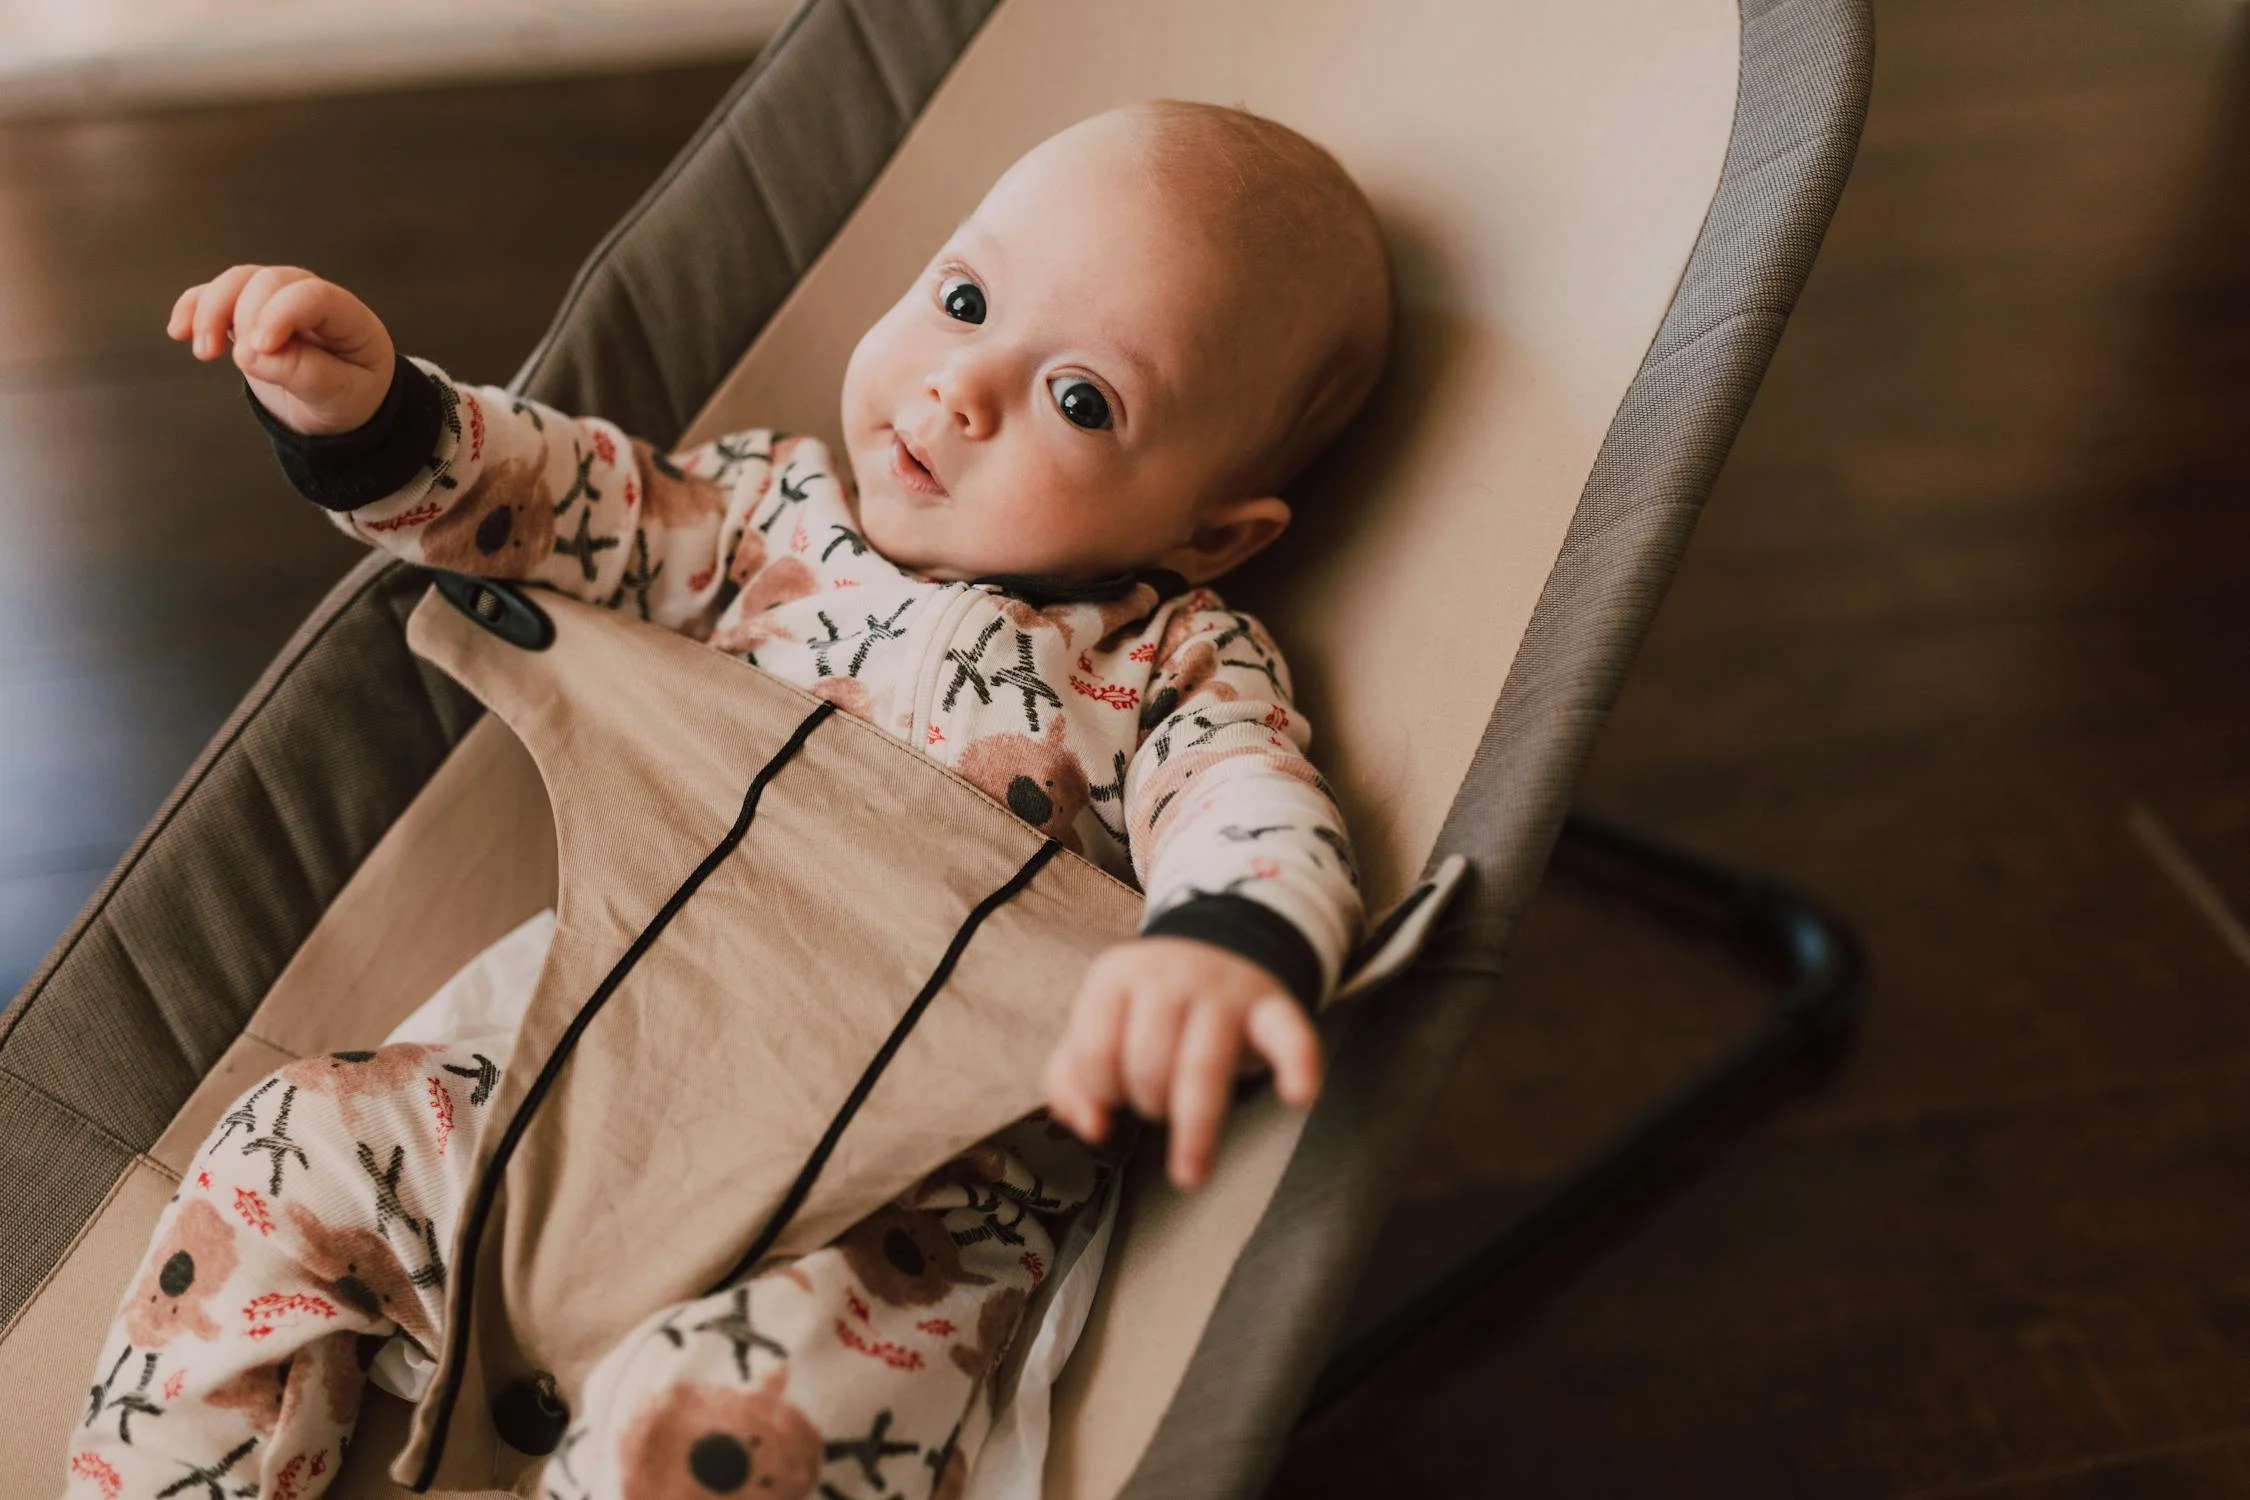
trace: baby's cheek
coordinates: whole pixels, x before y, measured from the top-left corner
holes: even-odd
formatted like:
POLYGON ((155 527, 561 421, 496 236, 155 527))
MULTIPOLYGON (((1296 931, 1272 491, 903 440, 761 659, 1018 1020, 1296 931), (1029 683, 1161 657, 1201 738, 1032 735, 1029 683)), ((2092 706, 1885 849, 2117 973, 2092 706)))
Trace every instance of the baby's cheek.
POLYGON ((1004 561, 991 565, 992 570, 1032 574, 1071 573, 1089 569, 1107 571, 1098 540, 1107 503, 1103 497, 1087 494, 1065 474, 1056 474, 1049 466, 1015 466, 1000 474, 980 474, 979 500, 964 517, 963 543, 1004 561))
POLYGON ((938 517, 882 495, 863 493, 858 514, 861 533, 875 552, 895 564, 923 572, 942 565, 946 555, 937 544, 943 537, 937 530, 938 517))

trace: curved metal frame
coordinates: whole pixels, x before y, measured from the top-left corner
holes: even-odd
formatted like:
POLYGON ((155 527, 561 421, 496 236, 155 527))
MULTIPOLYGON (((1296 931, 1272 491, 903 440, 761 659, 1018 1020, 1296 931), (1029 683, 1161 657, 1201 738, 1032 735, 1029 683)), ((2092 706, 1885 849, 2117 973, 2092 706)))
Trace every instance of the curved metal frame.
POLYGON ((1626 877, 1643 899, 1672 908, 1725 938, 1775 972, 1780 984, 1756 1033, 1657 1104, 1571 1173, 1549 1186, 1495 1238, 1331 1357, 1318 1376, 1300 1417, 1300 1426, 1329 1410, 1444 1318, 1492 1284, 1548 1256, 1598 1222, 1658 1188, 1715 1121, 1758 1096, 1766 1084, 1795 1067, 1830 1063, 1846 1048, 1860 1011, 1865 959, 1860 939, 1845 919, 1803 891, 1766 876, 1727 868, 1581 811, 1565 822, 1556 859, 1583 860, 1626 877))

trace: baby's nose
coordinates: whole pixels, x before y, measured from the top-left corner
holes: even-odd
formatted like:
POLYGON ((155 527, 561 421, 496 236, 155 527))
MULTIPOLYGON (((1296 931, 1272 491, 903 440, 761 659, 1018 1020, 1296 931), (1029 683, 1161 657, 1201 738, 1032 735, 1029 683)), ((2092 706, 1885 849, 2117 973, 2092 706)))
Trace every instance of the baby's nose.
POLYGON ((929 394, 949 416, 964 437, 977 438, 990 436, 999 424, 1000 404, 988 372, 955 361, 944 365, 931 375, 927 383, 929 394))

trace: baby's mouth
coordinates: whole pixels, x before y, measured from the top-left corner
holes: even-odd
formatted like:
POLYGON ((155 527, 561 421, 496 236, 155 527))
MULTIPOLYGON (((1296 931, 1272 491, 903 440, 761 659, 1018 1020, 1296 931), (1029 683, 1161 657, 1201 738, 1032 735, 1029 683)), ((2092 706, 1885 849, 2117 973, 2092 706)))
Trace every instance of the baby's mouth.
POLYGON ((934 498, 945 497, 948 492, 936 473, 927 455, 902 433, 894 429, 890 460, 890 469, 893 477, 909 491, 934 498))

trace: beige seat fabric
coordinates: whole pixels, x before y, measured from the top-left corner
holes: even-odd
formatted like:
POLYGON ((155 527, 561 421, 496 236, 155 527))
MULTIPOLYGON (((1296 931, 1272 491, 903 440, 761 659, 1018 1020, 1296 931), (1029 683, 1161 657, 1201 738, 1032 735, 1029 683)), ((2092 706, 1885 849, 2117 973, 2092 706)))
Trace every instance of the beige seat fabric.
MULTIPOLYGON (((1153 0, 1127 7, 1006 0, 978 35, 875 187, 705 412, 688 441, 751 422, 834 436, 834 395, 849 347, 1007 162, 1050 131, 1112 104, 1159 94, 1240 103, 1293 124, 1330 146, 1368 189, 1390 231, 1405 301, 1400 354, 1374 410, 1302 504, 1300 526, 1273 564, 1228 592, 1266 615, 1286 647, 1363 851, 1375 904, 1397 894, 1422 864, 1499 691, 1613 413, 1663 315, 1715 187, 1733 110, 1740 22, 1729 0, 1407 0, 1375 7, 1332 0, 1153 0)), ((1290 1158, 1297 1122, 1269 1107, 1235 1122, 1212 1190, 1184 1203, 1148 1176, 1134 1185, 1105 1297, 1061 1391, 1049 1494, 1110 1496, 1132 1472, 1196 1344, 1227 1270, 1290 1158)), ((449 906, 455 951, 432 950, 429 976, 357 971, 352 1032, 294 1039, 304 1051, 378 1036, 458 961, 530 912, 553 886, 551 839, 523 823, 537 796, 520 753, 489 725, 479 728, 330 911, 305 951, 347 964, 399 931, 448 868, 507 872, 449 906), (495 814, 470 823, 471 865, 434 835, 468 807, 495 814)), ((139 1164, 0 1344, 0 1450, 24 1476, 58 1465, 81 1371, 167 1188, 163 1161, 139 1164)), ((251 1031, 326 1030, 291 1003, 268 1004, 251 1031)), ((199 1138, 210 1087, 192 1101, 166 1142, 199 1138)), ((230 1065, 244 1078, 261 1068, 250 1039, 230 1065)), ((384 1489, 355 1462, 352 1494, 384 1489)), ((289 1002, 295 965, 273 998, 289 1002)))
MULTIPOLYGON (((1238 104, 1293 125, 1330 148, 1370 194, 1391 239, 1404 312, 1397 356, 1375 406, 1301 503, 1299 531, 1228 597, 1263 612, 1287 652, 1317 736, 1313 754, 1338 787, 1377 908, 1412 881, 1461 783, 1621 397, 1654 337, 1716 188, 1734 111, 1741 22, 1731 0, 1397 0, 1146 0, 1126 7, 1008 0, 988 20, 856 213, 686 435, 689 443, 754 421, 837 439, 835 397, 850 349, 1007 165, 1044 136, 1104 107, 1160 95, 1238 104)), ((1130 1476, 1194 1350, 1230 1265, 1267 1204, 1295 1145, 1298 1118, 1269 1105, 1233 1122, 1213 1183, 1186 1204, 1144 1162, 1129 1196, 1106 1292, 1059 1393, 1049 1495, 1107 1498, 1130 1476)))

